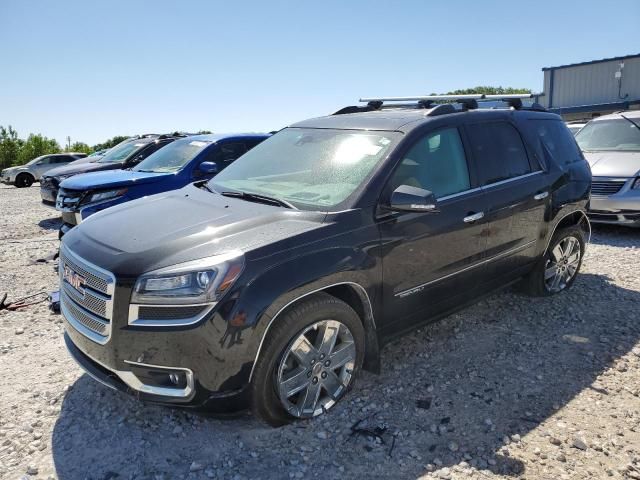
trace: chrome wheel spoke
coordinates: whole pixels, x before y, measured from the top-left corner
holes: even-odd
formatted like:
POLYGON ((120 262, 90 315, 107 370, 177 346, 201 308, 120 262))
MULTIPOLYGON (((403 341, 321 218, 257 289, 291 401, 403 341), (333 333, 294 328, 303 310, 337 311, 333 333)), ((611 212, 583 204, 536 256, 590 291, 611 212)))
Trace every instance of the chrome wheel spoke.
POLYGON ((341 345, 330 357, 331 365, 332 370, 345 365, 350 362, 354 362, 356 357, 356 352, 354 343, 347 343, 341 345))
POLYGON ((557 274, 557 264, 553 263, 545 269, 545 281, 548 280, 553 277, 557 274))
POLYGON ((297 393, 309 385, 310 381, 307 375, 307 368, 300 367, 289 374, 281 381, 280 385, 281 393, 287 398, 288 398, 297 393))
POLYGON ((338 377, 334 372, 328 372, 327 377, 323 381, 323 387, 327 393, 332 399, 337 400, 342 392, 344 386, 338 377))
POLYGON ((580 253, 578 250, 578 252, 573 254, 569 256, 567 260, 569 265, 576 265, 579 263, 580 257, 580 253))
POLYGON ((326 321, 322 326, 318 336, 317 349, 322 358, 331 354, 335 345, 339 333, 340 323, 335 321, 326 321))
POLYGON ((304 365, 309 365, 313 359, 319 355, 317 350, 308 340, 305 335, 301 335, 295 342, 291 349, 291 353, 295 356, 300 363, 304 365))
POLYGON ((320 394, 321 386, 320 382, 315 383, 311 382, 308 386, 301 401, 301 413, 305 415, 312 415, 315 411, 318 400, 320 394))
POLYGON ((552 250, 552 254, 554 258, 555 261, 558 262, 563 258, 564 254, 564 252, 561 245, 562 241, 552 250))
POLYGON ((550 289, 551 291, 555 291, 559 289, 558 288, 562 279, 562 275, 559 273, 555 275, 551 284, 550 289))

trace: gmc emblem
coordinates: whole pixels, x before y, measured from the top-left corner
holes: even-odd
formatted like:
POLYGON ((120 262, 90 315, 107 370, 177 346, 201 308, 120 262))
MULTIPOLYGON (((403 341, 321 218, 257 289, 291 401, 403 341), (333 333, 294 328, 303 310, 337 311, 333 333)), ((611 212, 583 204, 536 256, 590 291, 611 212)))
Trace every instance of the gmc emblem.
POLYGON ((65 265, 63 272, 63 276, 64 280, 68 283, 75 289, 80 292, 84 294, 85 278, 80 275, 65 265))

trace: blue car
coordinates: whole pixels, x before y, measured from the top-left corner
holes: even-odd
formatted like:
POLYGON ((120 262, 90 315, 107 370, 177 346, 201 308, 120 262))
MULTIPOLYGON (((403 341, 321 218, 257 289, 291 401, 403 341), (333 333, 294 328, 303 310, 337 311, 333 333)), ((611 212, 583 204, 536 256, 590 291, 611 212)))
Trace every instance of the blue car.
POLYGON ((60 232, 61 236, 90 215, 107 208, 146 196, 181 188, 194 181, 208 180, 246 152, 270 136, 268 134, 254 134, 202 135, 195 135, 175 141, 154 153, 133 168, 126 170, 116 170, 75 175, 61 182, 56 202, 56 209, 61 212, 64 224, 60 232))

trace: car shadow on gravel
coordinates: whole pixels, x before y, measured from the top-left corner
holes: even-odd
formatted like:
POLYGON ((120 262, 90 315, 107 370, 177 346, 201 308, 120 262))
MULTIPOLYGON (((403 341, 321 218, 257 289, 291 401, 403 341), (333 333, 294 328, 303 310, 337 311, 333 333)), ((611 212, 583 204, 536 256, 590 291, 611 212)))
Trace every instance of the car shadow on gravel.
POLYGON ((509 454, 510 445, 527 441, 522 437, 555 414, 585 389, 592 389, 604 396, 611 394, 598 385, 598 378, 637 344, 640 328, 628 306, 640 304, 640 293, 617 286, 601 275, 581 274, 572 290, 550 298, 531 298, 507 292, 494 295, 473 306, 387 345, 383 351, 383 373, 379 376, 364 374, 356 389, 327 416, 274 430, 264 427, 248 415, 231 420, 210 419, 160 407, 148 406, 101 386, 84 375, 67 392, 53 433, 52 448, 58 479, 154 478, 161 471, 168 478, 181 475, 203 479, 205 465, 217 477, 230 478, 237 473, 249 478, 286 477, 300 462, 311 470, 322 467, 328 478, 358 476, 367 472, 373 478, 415 478, 426 473, 434 462, 437 468, 467 466, 515 477, 526 473, 526 465, 509 454), (354 434, 354 423, 366 418, 371 430, 354 434), (304 447, 322 454, 308 453, 308 460, 300 460, 304 447))
POLYGON ((63 223, 61 216, 55 216, 39 221, 38 224, 42 229, 47 230, 53 230, 58 231, 62 227, 63 223))
POLYGON ((592 230, 591 243, 602 245, 626 246, 633 247, 631 246, 640 247, 640 228, 632 227, 626 227, 617 225, 605 224, 599 224, 591 223, 592 230))

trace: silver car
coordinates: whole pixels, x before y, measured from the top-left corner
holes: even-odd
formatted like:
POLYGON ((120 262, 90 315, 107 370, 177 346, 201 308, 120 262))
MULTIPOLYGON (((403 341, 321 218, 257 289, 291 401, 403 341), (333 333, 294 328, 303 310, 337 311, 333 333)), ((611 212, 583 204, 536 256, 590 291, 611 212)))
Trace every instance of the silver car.
POLYGON ((70 162, 86 157, 86 154, 70 152, 71 153, 42 155, 21 166, 12 167, 5 169, 0 172, 0 182, 21 188, 31 186, 35 181, 39 181, 44 173, 50 170, 67 164, 70 162))
POLYGON ((589 215, 593 222, 608 223, 640 227, 640 111, 627 111, 599 117, 591 121, 579 131, 575 138, 588 161, 591 167, 593 177, 589 215))

